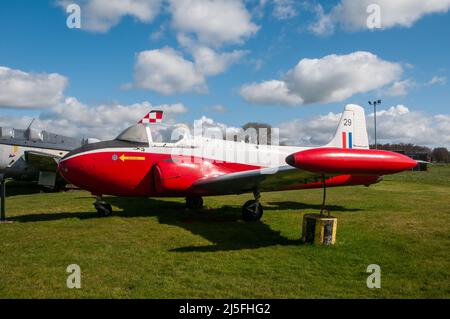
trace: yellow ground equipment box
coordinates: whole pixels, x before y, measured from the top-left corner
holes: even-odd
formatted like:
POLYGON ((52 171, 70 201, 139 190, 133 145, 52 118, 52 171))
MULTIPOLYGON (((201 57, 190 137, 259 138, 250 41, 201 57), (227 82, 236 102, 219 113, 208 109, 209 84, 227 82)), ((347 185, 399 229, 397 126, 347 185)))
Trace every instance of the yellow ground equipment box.
POLYGON ((335 244, 336 238, 337 222, 337 218, 332 216, 328 216, 319 214, 305 214, 303 218, 302 237, 302 242, 307 243, 312 243, 322 245, 331 245, 335 244))

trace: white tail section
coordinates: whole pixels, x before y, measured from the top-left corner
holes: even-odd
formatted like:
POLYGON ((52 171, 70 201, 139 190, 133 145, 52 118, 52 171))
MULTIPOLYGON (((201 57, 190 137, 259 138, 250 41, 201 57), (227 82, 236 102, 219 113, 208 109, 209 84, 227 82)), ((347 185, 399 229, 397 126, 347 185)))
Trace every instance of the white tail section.
POLYGON ((344 112, 342 114, 337 130, 333 139, 326 145, 323 147, 353 148, 358 149, 368 149, 369 145, 364 110, 361 106, 350 104, 345 106, 344 112))

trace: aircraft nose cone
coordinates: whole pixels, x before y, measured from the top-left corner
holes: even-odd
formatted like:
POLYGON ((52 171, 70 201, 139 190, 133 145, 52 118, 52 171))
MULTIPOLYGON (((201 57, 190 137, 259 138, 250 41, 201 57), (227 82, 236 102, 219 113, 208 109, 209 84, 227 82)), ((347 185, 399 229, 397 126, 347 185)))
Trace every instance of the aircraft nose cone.
POLYGON ((71 176, 72 175, 72 168, 73 164, 71 159, 66 159, 63 157, 58 166, 58 170, 61 175, 70 183, 73 183, 71 176))
POLYGON ((285 160, 288 165, 293 166, 295 165, 295 157, 294 155, 291 155, 287 156, 285 160))
POLYGON ((75 154, 77 150, 74 150, 69 152, 64 156, 63 156, 59 162, 57 170, 68 182, 72 182, 69 179, 69 167, 73 165, 72 164, 70 158, 75 154))
POLYGON ((303 168, 301 166, 306 162, 310 160, 310 158, 309 157, 304 155, 304 152, 300 151, 301 152, 294 153, 288 156, 287 156, 285 160, 288 165, 299 168, 303 168))
POLYGON ((72 156, 69 152, 65 157, 62 158, 58 166, 58 169, 60 173, 68 182, 77 186, 81 188, 85 188, 86 184, 91 172, 93 171, 93 162, 89 155, 76 155, 72 156))

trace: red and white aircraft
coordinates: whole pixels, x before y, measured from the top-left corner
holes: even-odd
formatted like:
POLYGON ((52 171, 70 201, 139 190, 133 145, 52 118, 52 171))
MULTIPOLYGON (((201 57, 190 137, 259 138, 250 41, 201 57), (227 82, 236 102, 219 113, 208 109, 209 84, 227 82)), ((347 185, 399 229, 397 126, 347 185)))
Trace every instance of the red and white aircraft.
POLYGON ((328 187, 356 185, 369 185, 380 182, 382 175, 395 173, 415 167, 417 162, 401 154, 378 150, 369 150, 365 118, 363 108, 357 105, 347 105, 343 113, 334 138, 326 145, 316 148, 270 145, 261 145, 201 136, 191 136, 188 130, 171 130, 157 127, 157 123, 162 121, 162 111, 151 111, 139 123, 128 128, 113 140, 85 145, 69 153, 60 160, 59 169, 62 175, 71 183, 92 193, 98 197, 94 204, 100 215, 108 215, 112 213, 111 205, 101 200, 101 195, 160 197, 186 197, 187 207, 194 209, 203 207, 203 196, 249 193, 253 193, 255 199, 246 202, 243 206, 243 219, 247 221, 259 220, 264 212, 260 203, 260 192, 315 188, 328 187))

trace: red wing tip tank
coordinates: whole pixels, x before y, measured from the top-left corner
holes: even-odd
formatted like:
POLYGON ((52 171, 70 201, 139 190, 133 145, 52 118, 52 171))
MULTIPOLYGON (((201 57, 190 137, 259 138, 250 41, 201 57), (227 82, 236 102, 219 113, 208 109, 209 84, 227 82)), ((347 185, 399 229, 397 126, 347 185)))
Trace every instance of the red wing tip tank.
POLYGON ((312 172, 323 173, 358 174, 367 175, 385 175, 392 174, 411 169, 417 166, 417 162, 406 156, 399 153, 381 150, 357 149, 327 148, 317 148, 297 152, 290 155, 286 158, 286 163, 294 167, 312 172))

